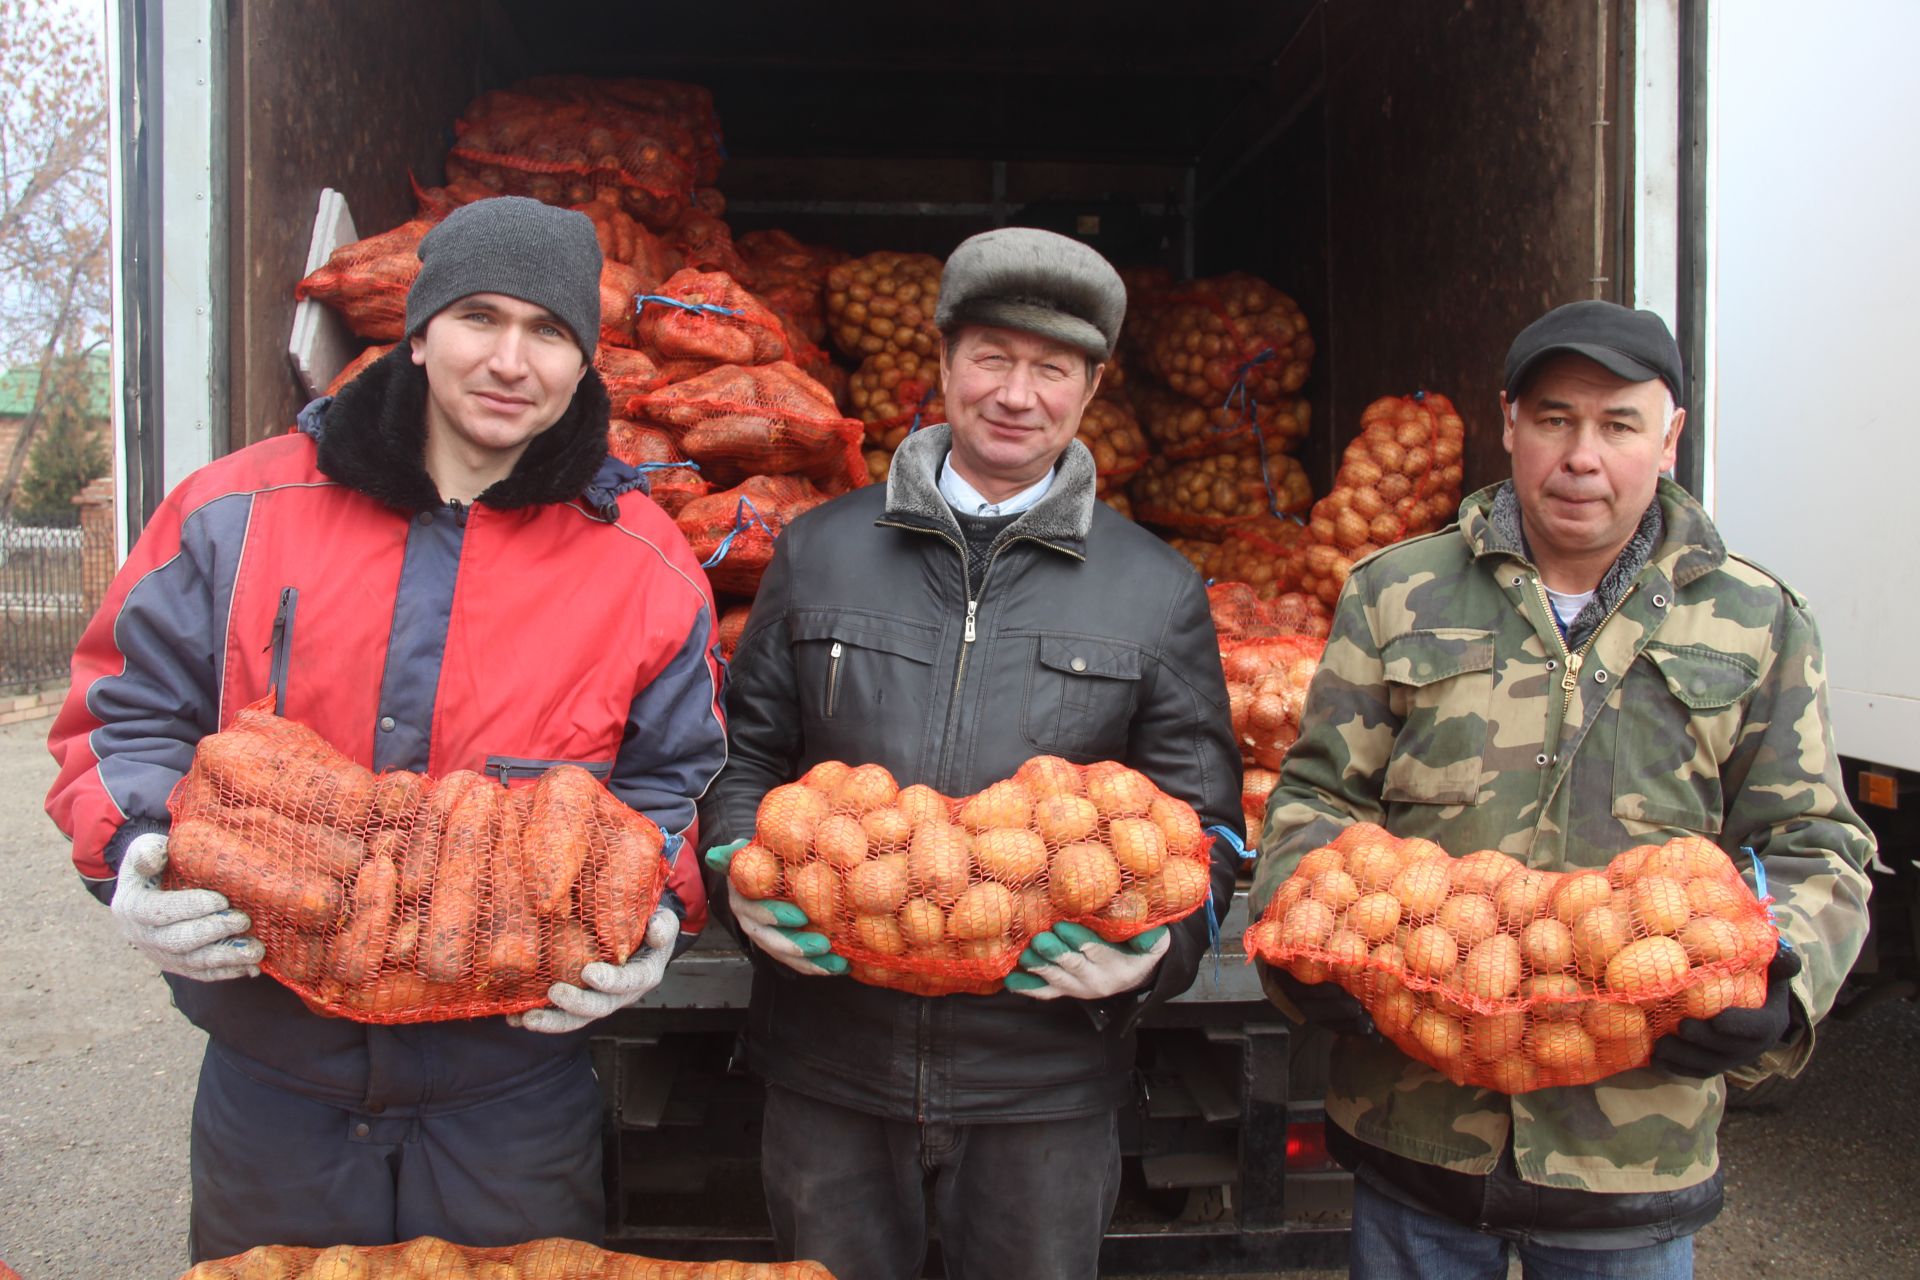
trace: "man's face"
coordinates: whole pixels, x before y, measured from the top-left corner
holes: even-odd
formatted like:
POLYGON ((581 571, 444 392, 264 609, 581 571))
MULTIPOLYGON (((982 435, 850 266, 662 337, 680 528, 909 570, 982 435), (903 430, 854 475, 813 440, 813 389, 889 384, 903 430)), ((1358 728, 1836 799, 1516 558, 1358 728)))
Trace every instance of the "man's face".
POLYGON ((1511 456, 1514 482, 1528 540, 1543 571, 1567 565, 1610 564, 1632 535, 1654 494, 1659 473, 1672 467, 1684 419, 1661 380, 1630 383, 1584 357, 1568 353, 1556 356, 1540 367, 1512 405, 1502 393, 1503 444, 1511 456))
POLYGON ((456 448, 476 462, 517 457, 533 439, 553 425, 566 410, 586 368, 583 352, 566 326, 544 308, 503 294, 474 294, 438 312, 411 342, 413 362, 425 369, 429 383, 428 436, 456 448))
POLYGON ((957 472, 991 501, 1008 497, 1039 481, 1076 434, 1084 411, 1097 388, 1102 365, 1089 378, 1086 356, 1076 348, 1037 335, 1006 329, 968 325, 942 346, 941 378, 947 416, 952 429, 952 462, 957 472))

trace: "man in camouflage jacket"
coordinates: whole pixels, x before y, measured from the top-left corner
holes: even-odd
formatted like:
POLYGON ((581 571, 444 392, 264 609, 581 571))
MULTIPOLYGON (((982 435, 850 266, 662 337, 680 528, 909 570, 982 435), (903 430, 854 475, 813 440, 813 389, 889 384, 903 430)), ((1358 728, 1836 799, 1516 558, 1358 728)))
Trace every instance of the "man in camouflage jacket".
POLYGON ((1585 1085, 1511 1095, 1456 1084, 1385 1043, 1342 989, 1262 972, 1284 1011, 1338 1028, 1326 1103, 1333 1152, 1356 1173, 1354 1275, 1505 1275, 1507 1239, 1516 1241, 1531 1274, 1573 1274, 1593 1249, 1616 1251, 1606 1275, 1690 1275, 1691 1237, 1721 1206, 1716 1140, 1729 1070, 1745 1082, 1799 1071, 1864 939, 1872 837, 1846 802, 1828 720, 1820 643, 1805 600, 1766 571, 1727 552, 1706 512, 1660 472, 1671 466, 1681 425, 1679 351, 1658 316, 1592 301, 1559 308, 1523 331, 1508 358, 1502 424, 1515 478, 1467 498, 1454 527, 1385 549, 1352 570, 1301 728, 1267 812, 1251 904, 1256 918, 1303 855, 1359 820, 1437 842, 1456 856, 1491 847, 1548 871, 1599 867, 1628 847, 1691 833, 1715 839, 1755 878, 1743 846, 1758 856, 1786 946, 1769 970, 1769 1007, 1689 1022, 1656 1044, 1654 1065, 1585 1085))

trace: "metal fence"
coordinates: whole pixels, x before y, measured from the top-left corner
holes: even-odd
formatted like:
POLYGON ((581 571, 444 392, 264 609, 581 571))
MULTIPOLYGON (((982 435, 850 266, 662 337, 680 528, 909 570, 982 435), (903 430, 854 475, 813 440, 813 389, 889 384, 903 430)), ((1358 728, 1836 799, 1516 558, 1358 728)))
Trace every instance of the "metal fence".
POLYGON ((16 524, 10 520, 0 520, 0 694, 9 694, 64 677, 88 617, 83 588, 82 534, 77 517, 70 523, 58 526, 16 524))

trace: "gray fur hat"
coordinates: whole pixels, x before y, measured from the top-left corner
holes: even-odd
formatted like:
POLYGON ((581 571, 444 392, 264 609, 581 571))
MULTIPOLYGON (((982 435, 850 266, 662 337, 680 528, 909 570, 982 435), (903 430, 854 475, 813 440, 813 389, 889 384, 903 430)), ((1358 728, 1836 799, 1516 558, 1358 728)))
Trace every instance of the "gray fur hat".
POLYGON ((498 293, 544 307, 570 329, 588 361, 594 356, 600 325, 600 282, 602 256, 592 222, 586 215, 523 197, 505 196, 481 200, 458 208, 425 235, 416 251, 423 266, 408 292, 405 319, 407 336, 416 335, 436 314, 461 299, 477 293, 498 293))
POLYGON ((1126 290, 1117 272, 1096 250, 1074 239, 1036 228, 1008 227, 982 233, 963 241, 946 260, 935 316, 936 327, 947 336, 966 324, 976 324, 1028 332, 1068 344, 1103 362, 1112 356, 1125 314, 1126 290))

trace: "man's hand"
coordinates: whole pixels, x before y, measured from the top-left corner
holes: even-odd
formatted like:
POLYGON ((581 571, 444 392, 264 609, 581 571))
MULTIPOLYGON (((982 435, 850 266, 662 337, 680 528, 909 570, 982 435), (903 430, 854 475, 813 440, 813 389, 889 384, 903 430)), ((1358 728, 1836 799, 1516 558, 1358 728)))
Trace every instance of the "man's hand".
POLYGON ((1337 1034, 1363 1036, 1376 1034, 1375 1025, 1359 1000, 1335 982, 1303 983, 1282 967, 1261 961, 1258 965, 1263 987, 1274 1004, 1295 1021, 1320 1027, 1337 1034))
POLYGON ((1157 926, 1122 944, 1110 944, 1089 929, 1067 921, 1033 937, 1019 958, 1019 966, 1003 980, 1007 989, 1040 1000, 1068 997, 1087 1000, 1108 998, 1146 986, 1171 943, 1166 926, 1157 926))
MULTIPOLYGON (((759 950, 795 972, 807 976, 831 976, 845 973, 849 964, 844 957, 830 952, 830 943, 824 934, 804 930, 809 918, 797 905, 786 901, 751 899, 741 894, 728 879, 728 905, 743 934, 759 950)), ((733 855, 750 842, 744 839, 709 849, 704 857, 707 866, 724 875, 728 871, 733 855)))
POLYGON ((636 1003, 661 982, 680 930, 679 918, 670 910, 661 907, 650 918, 640 949, 621 966, 596 961, 585 966, 581 973, 582 986, 555 981, 547 993, 552 1005, 509 1016, 509 1022, 543 1034, 570 1032, 636 1003))
POLYGON ((129 843, 120 864, 111 910, 121 934, 163 971, 202 982, 257 976, 264 953, 263 944, 246 934, 252 923, 245 913, 231 909, 225 895, 207 889, 161 890, 160 877, 167 864, 168 837, 157 833, 138 836, 129 843))
POLYGON ((1766 972, 1767 990, 1766 1001, 1758 1009, 1730 1008, 1709 1019, 1682 1019, 1673 1031, 1655 1042, 1651 1057, 1652 1064, 1676 1075, 1706 1078, 1749 1065, 1788 1037, 1793 1018, 1790 980, 1801 971, 1801 958, 1782 943, 1766 972))

